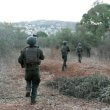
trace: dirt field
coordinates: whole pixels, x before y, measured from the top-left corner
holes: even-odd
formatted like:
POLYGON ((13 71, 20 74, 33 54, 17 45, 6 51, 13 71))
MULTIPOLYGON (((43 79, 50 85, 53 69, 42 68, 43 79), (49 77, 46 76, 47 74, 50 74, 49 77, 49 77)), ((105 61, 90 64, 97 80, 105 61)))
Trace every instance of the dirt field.
POLYGON ((54 78, 59 75, 64 76, 70 77, 71 76, 79 76, 91 74, 96 73, 108 75, 110 75, 110 70, 109 65, 103 64, 100 63, 93 58, 89 59, 88 58, 84 58, 82 63, 80 64, 78 63, 76 58, 72 60, 68 60, 68 67, 66 71, 64 72, 61 71, 62 62, 61 60, 51 59, 46 58, 42 63, 40 67, 41 71, 41 82, 38 90, 38 94, 37 101, 36 105, 30 105, 30 100, 31 99, 25 98, 25 85, 24 74, 24 70, 21 69, 19 63, 18 65, 17 61, 11 61, 11 65, 9 60, 8 62, 6 61, 8 60, 1 60, 0 67, 0 110, 110 110, 110 105, 105 104, 100 102, 93 101, 89 101, 78 99, 71 97, 64 96, 58 93, 58 91, 54 90, 51 89, 45 86, 45 84, 48 80, 52 80, 54 78), (3 63, 6 62, 7 62, 7 63, 3 63))

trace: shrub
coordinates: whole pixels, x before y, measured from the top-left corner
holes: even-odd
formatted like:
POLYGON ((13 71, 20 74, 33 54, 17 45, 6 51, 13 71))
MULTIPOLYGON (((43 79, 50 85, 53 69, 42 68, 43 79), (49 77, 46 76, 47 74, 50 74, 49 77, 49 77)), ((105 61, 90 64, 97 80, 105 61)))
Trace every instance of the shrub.
POLYGON ((106 87, 101 89, 100 91, 100 95, 99 100, 103 102, 108 103, 110 104, 110 85, 109 85, 106 87))
POLYGON ((78 98, 83 98, 88 100, 95 99, 99 99, 99 100, 104 102, 108 102, 109 99, 110 101, 110 81, 108 77, 102 75, 94 74, 92 75, 91 75, 80 77, 73 77, 69 78, 65 77, 58 77, 54 80, 47 83, 47 86, 52 87, 55 89, 58 89, 60 93, 64 94, 62 95, 72 96, 78 98))
POLYGON ((105 38, 106 37, 99 47, 98 48, 98 55, 101 61, 102 57, 103 58, 107 60, 107 61, 110 60, 110 32, 109 32, 105 34, 105 38))
POLYGON ((0 57, 6 57, 12 54, 12 53, 16 53, 16 50, 20 50, 22 48, 26 45, 25 41, 27 36, 25 33, 20 31, 20 29, 14 27, 10 24, 8 24, 0 23, 0 57))

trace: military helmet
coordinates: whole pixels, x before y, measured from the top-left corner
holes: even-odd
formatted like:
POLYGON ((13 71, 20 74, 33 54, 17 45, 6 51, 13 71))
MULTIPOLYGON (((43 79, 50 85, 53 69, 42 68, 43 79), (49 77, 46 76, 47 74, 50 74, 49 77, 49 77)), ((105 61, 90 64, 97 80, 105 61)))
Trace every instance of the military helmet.
POLYGON ((63 41, 63 44, 66 45, 67 43, 67 41, 63 41))
POLYGON ((81 43, 79 41, 78 46, 81 46, 81 43))
POLYGON ((27 44, 31 45, 29 46, 34 46, 36 43, 36 38, 31 36, 32 37, 28 37, 27 40, 27 44))

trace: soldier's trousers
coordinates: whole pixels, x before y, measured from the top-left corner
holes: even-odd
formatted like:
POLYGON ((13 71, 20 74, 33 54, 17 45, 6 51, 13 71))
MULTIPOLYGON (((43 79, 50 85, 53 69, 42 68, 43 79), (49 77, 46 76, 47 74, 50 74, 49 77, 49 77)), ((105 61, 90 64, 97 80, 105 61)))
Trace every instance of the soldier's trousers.
POLYGON ((25 75, 26 85, 27 83, 26 87, 26 91, 31 93, 31 101, 35 101, 36 99, 37 93, 37 89, 39 85, 40 81, 40 79, 39 68, 35 68, 33 69, 26 69, 25 75))
POLYGON ((90 51, 87 52, 87 57, 90 57, 91 53, 90 55, 90 51))
POLYGON ((66 67, 67 69, 66 61, 67 63, 67 55, 63 56, 62 57, 63 61, 62 70, 63 72, 66 67))
POLYGON ((78 62, 81 63, 82 57, 82 55, 80 54, 78 54, 78 62))

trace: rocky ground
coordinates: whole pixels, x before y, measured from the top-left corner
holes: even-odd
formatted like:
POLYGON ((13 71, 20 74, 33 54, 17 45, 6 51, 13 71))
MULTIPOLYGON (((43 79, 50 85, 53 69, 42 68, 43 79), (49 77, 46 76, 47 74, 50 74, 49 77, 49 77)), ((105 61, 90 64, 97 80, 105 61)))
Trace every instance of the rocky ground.
POLYGON ((7 62, 5 58, 5 60, 1 60, 0 67, 0 110, 110 110, 110 105, 95 101, 89 101, 75 98, 71 97, 64 96, 58 93, 58 91, 52 89, 47 87, 45 84, 47 81, 52 80, 55 76, 59 75, 66 76, 78 76, 91 74, 96 73, 108 75, 110 74, 110 70, 109 66, 105 64, 101 64, 93 59, 92 58, 90 59, 85 58, 81 64, 77 63, 77 60, 73 59, 73 61, 69 60, 68 67, 66 71, 64 72, 61 71, 61 68, 62 62, 57 60, 51 59, 52 60, 48 59, 42 62, 40 69, 41 67, 41 82, 38 91, 37 103, 34 105, 30 105, 30 99, 26 98, 25 95, 25 85, 24 74, 24 70, 20 68, 20 65, 15 61, 11 61, 11 65, 9 60, 9 62, 7 62))

